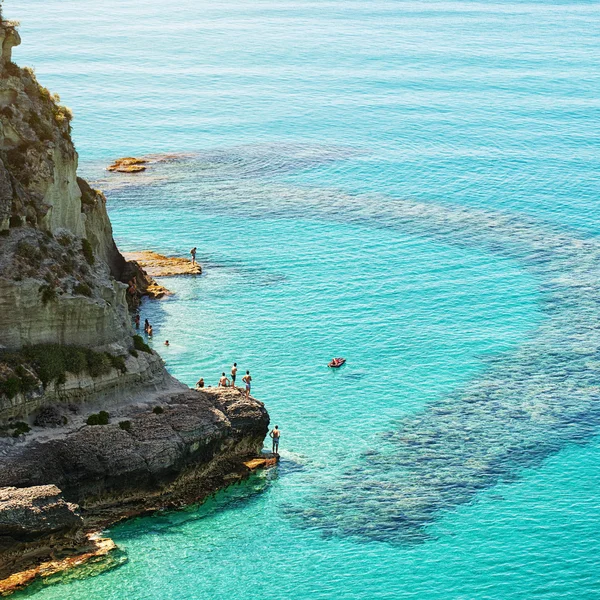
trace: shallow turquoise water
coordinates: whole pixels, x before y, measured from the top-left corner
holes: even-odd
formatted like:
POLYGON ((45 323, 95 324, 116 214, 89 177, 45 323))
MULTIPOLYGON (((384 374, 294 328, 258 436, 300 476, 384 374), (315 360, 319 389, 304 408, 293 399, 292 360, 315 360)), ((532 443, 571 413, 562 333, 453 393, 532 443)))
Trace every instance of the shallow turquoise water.
POLYGON ((154 343, 175 375, 192 385, 200 375, 213 384, 234 360, 252 371, 255 391, 283 432, 281 466, 221 494, 203 506, 133 521, 110 531, 130 559, 121 569, 36 592, 39 598, 371 598, 484 599, 597 598, 600 581, 598 560, 600 379, 598 200, 600 188, 599 49, 600 7, 590 2, 309 2, 139 3, 18 0, 7 11, 22 20, 23 47, 15 50, 16 61, 35 65, 38 77, 76 111, 74 130, 83 172, 107 190, 115 234, 122 250, 148 249, 185 255, 194 244, 206 271, 201 278, 164 280, 177 295, 143 308, 155 328, 154 343), (104 165, 115 156, 163 152, 183 154, 178 160, 160 163, 133 181, 105 175, 104 165), (335 373, 324 366, 332 355, 346 355, 349 364, 335 373))

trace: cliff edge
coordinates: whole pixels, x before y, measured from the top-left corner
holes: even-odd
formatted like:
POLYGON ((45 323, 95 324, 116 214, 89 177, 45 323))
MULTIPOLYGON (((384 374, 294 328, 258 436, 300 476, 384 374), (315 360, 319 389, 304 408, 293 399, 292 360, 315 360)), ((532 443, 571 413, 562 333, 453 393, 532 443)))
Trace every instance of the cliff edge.
POLYGON ((18 570, 69 552, 76 552, 86 534, 119 519, 158 508, 194 502, 248 473, 242 462, 260 452, 270 422, 263 404, 236 389, 193 391, 167 374, 163 361, 132 330, 125 280, 151 280, 135 263, 127 262, 114 243, 104 195, 77 176, 78 157, 71 139, 71 111, 60 104, 60 99, 38 83, 33 70, 12 63, 12 49, 22 41, 14 25, 0 19, 0 571, 0 580, 18 570), (60 526, 35 529, 34 517, 48 526, 44 513, 61 515, 60 526), (44 499, 44 509, 39 509, 38 495, 44 499))

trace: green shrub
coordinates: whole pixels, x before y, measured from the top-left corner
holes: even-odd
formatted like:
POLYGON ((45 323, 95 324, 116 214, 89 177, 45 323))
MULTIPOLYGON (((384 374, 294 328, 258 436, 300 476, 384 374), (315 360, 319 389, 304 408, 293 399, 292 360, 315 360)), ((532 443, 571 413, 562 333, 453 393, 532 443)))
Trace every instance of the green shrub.
POLYGON ((88 284, 81 282, 74 286, 73 291, 74 294, 90 297, 93 295, 92 290, 88 284))
POLYGON ((136 358, 139 356, 138 351, 132 348, 132 349, 129 350, 130 355, 136 358))
POLYGON ((47 303, 57 301, 58 295, 56 289, 53 285, 49 284, 40 286, 39 291, 41 294, 41 298, 43 305, 49 304, 47 303))
POLYGON ((99 422, 99 415, 97 414, 92 414, 90 415, 89 415, 86 421, 87 425, 93 426, 101 424, 99 422))
POLYGON ((44 387, 46 387, 51 382, 57 380, 67 371, 63 348, 59 345, 50 344, 24 348, 24 358, 29 362, 31 362, 44 387))
POLYGON ((38 387, 39 383, 35 377, 21 365, 18 365, 15 369, 15 374, 19 377, 20 381, 21 392, 26 393, 34 390, 38 387))
POLYGON ((89 265, 94 265, 95 261, 95 256, 94 258, 93 250, 91 244, 85 237, 82 241, 82 251, 85 258, 89 265))
POLYGON ((0 382, 0 395, 4 395, 11 399, 15 396, 21 391, 22 387, 20 377, 11 376, 6 379, 0 382))
POLYGON ((123 421, 119 422, 119 427, 123 430, 129 432, 131 429, 131 421, 126 420, 128 421, 123 421))
POLYGON ((142 337, 138 335, 134 335, 133 337, 134 347, 136 350, 148 353, 152 353, 152 351, 150 347, 144 341, 142 337))
POLYGON ((99 411, 101 412, 92 414, 87 418, 86 423, 93 426, 98 425, 107 425, 109 421, 109 413, 105 411, 99 411))
POLYGON ((17 422, 13 424, 14 430, 12 436, 16 438, 23 434, 27 433, 31 431, 31 428, 27 423, 23 422, 17 422))
POLYGON ((159 406, 155 406, 152 411, 153 413, 157 415, 165 413, 163 408, 159 406))
POLYGON ((36 346, 30 346, 17 353, 0 353, 0 360, 13 368, 16 376, 0 381, 0 394, 13 395, 20 391, 25 392, 33 390, 39 384, 36 378, 22 365, 28 365, 46 388, 52 381, 62 386, 66 381, 66 374, 70 373, 75 375, 86 373, 93 377, 109 373, 112 368, 116 368, 123 373, 127 371, 124 356, 115 356, 105 352, 96 352, 90 349, 74 346, 67 346, 56 344, 45 344, 36 346))
POLYGON ((112 367, 111 361, 109 357, 110 355, 106 353, 98 353, 88 349, 87 354, 87 359, 88 373, 94 378, 108 373, 112 367))
POLYGON ((127 367, 125 363, 125 360, 123 356, 118 356, 107 353, 107 355, 111 363, 112 367, 124 374, 127 372, 127 367))
POLYGON ((50 91, 46 88, 45 87, 38 84, 38 92, 41 99, 47 101, 51 101, 52 97, 52 95, 50 91))

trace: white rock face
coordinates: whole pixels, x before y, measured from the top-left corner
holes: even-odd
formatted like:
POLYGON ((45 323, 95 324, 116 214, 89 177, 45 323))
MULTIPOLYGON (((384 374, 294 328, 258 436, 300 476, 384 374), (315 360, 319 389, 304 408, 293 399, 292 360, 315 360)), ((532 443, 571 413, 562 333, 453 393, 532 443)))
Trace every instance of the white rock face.
MULTIPOLYGON (((126 375, 115 370, 99 378, 69 376, 60 386, 49 385, 45 390, 4 394, 0 384, 0 421, 30 417, 38 409, 53 402, 94 400, 112 394, 127 395, 127 387, 174 385, 158 355, 145 353, 136 360, 130 354, 133 332, 126 296, 126 285, 118 281, 126 263, 115 244, 104 195, 77 177, 78 157, 70 136, 70 110, 58 104, 58 98, 38 83, 32 70, 20 68, 11 62, 11 49, 21 41, 14 27, 2 21, 0 27, 0 240, 0 350, 18 351, 28 346, 55 344, 84 347, 103 352, 112 347, 111 354, 125 358, 128 368, 126 375)), ((14 364, 3 369, 0 354, 0 377, 16 377, 14 364)))
POLYGON ((81 192, 77 182, 77 153, 72 156, 65 156, 58 147, 54 147, 52 161, 54 165, 52 177, 45 191, 43 203, 49 207, 47 214, 43 221, 43 226, 49 231, 54 233, 61 229, 67 229, 79 237, 85 237, 85 228, 81 202, 81 192))

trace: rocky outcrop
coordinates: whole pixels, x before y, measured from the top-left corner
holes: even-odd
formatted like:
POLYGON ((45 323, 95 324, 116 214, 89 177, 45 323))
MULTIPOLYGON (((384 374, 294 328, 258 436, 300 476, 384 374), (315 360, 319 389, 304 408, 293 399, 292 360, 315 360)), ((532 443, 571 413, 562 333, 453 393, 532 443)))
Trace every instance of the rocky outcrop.
POLYGON ((38 83, 32 70, 20 68, 11 61, 7 47, 17 45, 20 41, 14 27, 0 24, 0 38, 4 36, 3 59, 0 63, 0 152, 0 345, 6 349, 17 349, 25 345, 51 342, 100 346, 124 340, 131 335, 124 285, 117 280, 126 263, 115 246, 103 195, 93 190, 77 176, 77 155, 70 137, 71 111, 59 104, 59 98, 38 83))
POLYGON ((150 403, 123 406, 113 414, 109 424, 73 428, 48 440, 38 441, 34 439, 5 448, 0 457, 0 486, 30 487, 52 482, 62 490, 67 500, 80 505, 88 528, 95 528, 125 517, 166 506, 178 506, 200 500, 221 487, 246 475, 249 469, 242 463, 260 453, 270 420, 263 404, 236 389, 228 388, 208 388, 204 391, 185 390, 155 396, 150 403))
POLYGON ((133 157, 124 157, 117 160, 106 169, 111 172, 130 173, 136 173, 145 171, 146 167, 145 165, 148 161, 144 159, 140 159, 133 157))
POLYGON ((203 272, 201 266, 197 263, 192 263, 190 259, 179 257, 169 257, 150 251, 124 253, 123 256, 129 261, 134 261, 141 266, 146 273, 152 277, 161 277, 185 275, 199 275, 203 272))
POLYGON ((23 568, 40 560, 63 553, 84 545, 83 520, 76 505, 66 502, 55 485, 45 485, 20 489, 12 487, 0 488, 0 579, 4 578, 19 568, 23 568))

